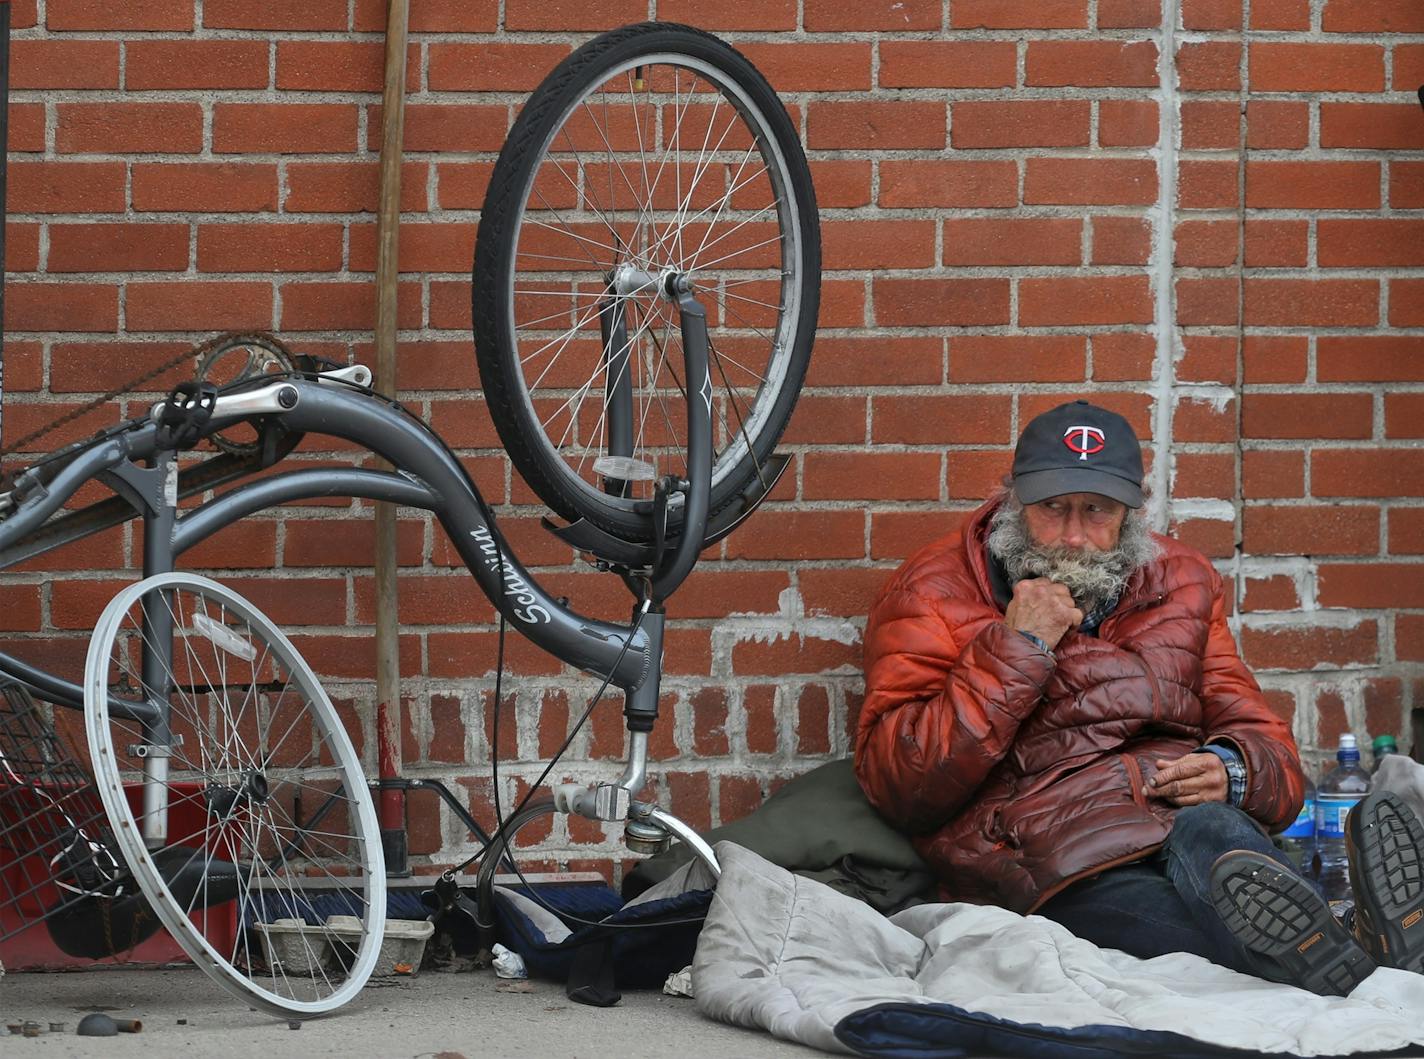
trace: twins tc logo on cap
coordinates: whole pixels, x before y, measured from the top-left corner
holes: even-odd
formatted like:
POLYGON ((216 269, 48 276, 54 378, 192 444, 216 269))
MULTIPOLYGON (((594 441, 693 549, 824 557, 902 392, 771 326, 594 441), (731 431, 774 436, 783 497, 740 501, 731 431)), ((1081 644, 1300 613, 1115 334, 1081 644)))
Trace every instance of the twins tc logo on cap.
POLYGON ((1104 431, 1097 427, 1086 425, 1076 425, 1066 428, 1063 437, 1064 445, 1077 454, 1080 461, 1086 461, 1089 455, 1098 453, 1105 448, 1105 438, 1104 431))

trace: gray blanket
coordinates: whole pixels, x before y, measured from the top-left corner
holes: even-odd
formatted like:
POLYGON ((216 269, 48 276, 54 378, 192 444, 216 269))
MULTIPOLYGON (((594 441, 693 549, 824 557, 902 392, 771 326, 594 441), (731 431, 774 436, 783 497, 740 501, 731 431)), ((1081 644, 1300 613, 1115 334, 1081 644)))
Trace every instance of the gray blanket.
POLYGON ((1101 1026, 1148 1049, 1153 1031, 1173 1033, 1210 1045, 1304 1056, 1344 1055, 1424 1045, 1424 976, 1380 968, 1347 998, 1329 998, 1248 977, 1185 953, 1144 960, 1094 946, 1045 918, 969 904, 924 904, 887 919, 866 904, 787 871, 738 846, 721 842, 716 848, 723 870, 692 969, 696 1002, 701 1012, 720 1021, 767 1030, 776 1036, 831 1051, 849 1051, 834 1032, 841 1020, 879 1004, 944 1005, 1021 1024, 1067 1028, 1101 1026))

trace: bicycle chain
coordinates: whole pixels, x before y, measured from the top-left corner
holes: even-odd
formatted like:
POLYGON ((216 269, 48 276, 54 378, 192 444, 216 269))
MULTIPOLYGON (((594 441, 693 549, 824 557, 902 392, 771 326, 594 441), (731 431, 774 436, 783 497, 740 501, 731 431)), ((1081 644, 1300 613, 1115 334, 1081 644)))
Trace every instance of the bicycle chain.
POLYGON ((180 365, 186 358, 198 359, 226 341, 244 338, 261 338, 275 343, 285 349, 277 338, 267 332, 242 332, 224 333, 188 349, 153 369, 115 388, 64 414, 38 430, 34 431, 8 446, 0 446, 0 460, 23 450, 29 443, 46 436, 61 427, 78 419, 89 412, 124 394, 132 392, 141 385, 180 365))

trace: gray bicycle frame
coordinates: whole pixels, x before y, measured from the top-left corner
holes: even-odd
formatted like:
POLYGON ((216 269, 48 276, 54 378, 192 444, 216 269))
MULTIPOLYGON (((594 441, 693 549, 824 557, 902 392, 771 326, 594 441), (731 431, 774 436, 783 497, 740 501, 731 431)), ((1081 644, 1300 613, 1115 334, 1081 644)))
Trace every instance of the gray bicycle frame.
MULTIPOLYGON (((215 433, 240 422, 274 419, 293 432, 329 435, 350 441, 388 460, 393 471, 325 467, 291 471, 241 484, 180 516, 175 454, 160 447, 158 426, 151 418, 83 449, 46 482, 30 471, 15 482, 26 497, 0 525, 0 570, 66 542, 26 542, 84 483, 97 477, 129 503, 144 520, 143 576, 172 571, 179 555, 221 529, 256 511, 301 500, 342 496, 384 501, 433 512, 483 592, 518 632, 563 661, 604 678, 626 693, 624 713, 635 741, 622 786, 632 794, 642 787, 646 740, 658 713, 664 622, 662 602, 688 575, 701 549, 707 520, 712 459, 710 383, 704 311, 688 291, 679 295, 687 390, 689 481, 679 483, 684 496, 682 531, 659 567, 639 574, 648 594, 626 626, 580 615, 543 589, 509 549, 473 483, 444 443, 419 421, 380 398, 330 377, 286 378, 220 397, 204 433, 215 433)), ((0 650, 0 672, 34 687, 45 699, 81 709, 84 691, 77 685, 0 650)), ((110 696, 110 713, 142 723, 153 746, 168 746, 167 712, 159 703, 110 696)), ((162 688, 168 659, 145 649, 142 678, 147 688, 162 688)), ((170 644, 166 607, 153 610, 147 644, 170 644)), ((609 400, 610 411, 626 405, 617 398, 609 400)))

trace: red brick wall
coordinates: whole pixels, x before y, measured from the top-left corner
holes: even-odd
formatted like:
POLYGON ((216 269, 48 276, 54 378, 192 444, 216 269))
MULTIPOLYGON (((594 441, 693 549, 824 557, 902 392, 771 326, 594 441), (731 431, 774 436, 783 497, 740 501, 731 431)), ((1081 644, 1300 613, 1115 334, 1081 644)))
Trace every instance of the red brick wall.
MULTIPOLYGON (((458 446, 538 576, 584 610, 622 617, 628 602, 616 580, 589 572, 537 528, 538 504, 501 458, 478 398, 469 335, 468 265, 482 189, 512 111, 548 67, 594 31, 649 16, 696 21, 737 43, 796 107, 821 198, 826 265, 821 335, 788 445, 797 461, 772 502, 707 560, 675 600, 653 786, 696 826, 738 817, 784 779, 847 750, 859 695, 859 630, 874 590, 910 549, 953 526, 1005 471, 1015 434, 1033 413, 1085 392, 1129 415, 1152 446, 1157 518, 1216 559, 1237 595, 1244 653, 1314 759, 1344 730, 1407 733, 1424 654, 1424 278, 1424 118, 1411 96, 1424 77, 1424 7, 1415 0, 1249 0, 1185 1, 1039 0, 558 0, 412 0, 400 353, 402 394, 458 446)), ((74 0, 27 0, 14 7, 4 424, 6 441, 219 328, 272 327, 303 350, 369 359, 384 4, 376 0, 204 0, 74 0)), ((290 626, 363 721, 359 739, 372 755, 367 656, 373 603, 368 506, 330 503, 266 513, 226 532, 196 555, 290 626)), ((406 771, 458 780, 487 818, 493 615, 427 519, 401 525, 406 771)), ((136 542, 128 529, 6 578, 0 625, 47 657, 83 635, 114 586, 132 575, 136 542)), ((594 685, 512 641, 509 721, 500 734, 509 777, 533 778, 594 685)), ((607 703, 559 777, 608 777, 623 750, 618 703, 607 703)), ((619 855, 615 834, 559 820, 547 843, 550 858, 583 863, 619 855)), ((417 801, 413 848, 438 864, 466 848, 462 828, 417 801)), ((145 407, 152 393, 86 418, 83 431, 145 407)))

